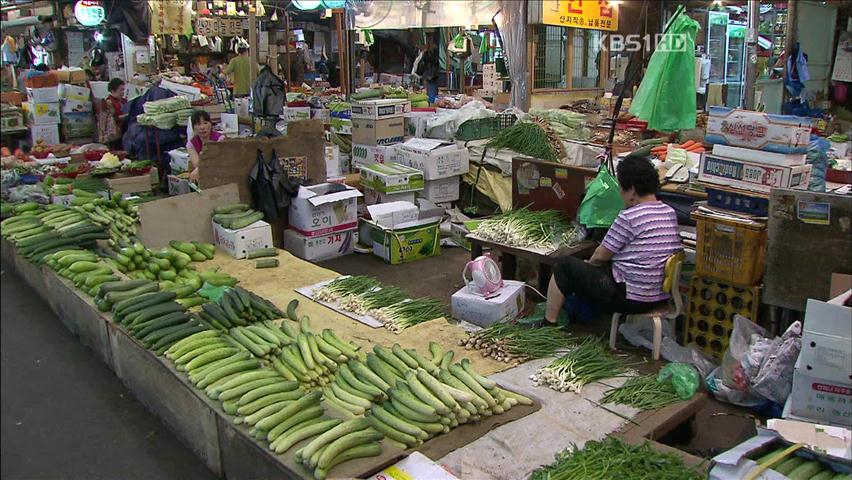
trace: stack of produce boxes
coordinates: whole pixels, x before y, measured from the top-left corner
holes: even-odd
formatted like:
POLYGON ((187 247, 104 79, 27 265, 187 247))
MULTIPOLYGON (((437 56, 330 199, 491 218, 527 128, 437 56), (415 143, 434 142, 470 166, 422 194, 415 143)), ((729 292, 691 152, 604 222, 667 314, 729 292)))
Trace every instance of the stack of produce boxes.
POLYGON ((691 282, 688 316, 687 340, 718 359, 727 349, 735 314, 740 314, 756 322, 760 281, 763 275, 766 247, 769 194, 772 188, 807 188, 811 165, 804 164, 810 135, 810 123, 808 119, 720 107, 711 107, 704 141, 713 145, 712 151, 702 154, 697 180, 704 185, 708 194, 708 208, 697 211, 692 216, 697 221, 696 273, 691 282))
POLYGON ((459 199, 460 187, 460 177, 469 171, 469 157, 467 149, 455 143, 435 139, 413 138, 395 146, 395 156, 398 163, 423 171, 424 183, 424 189, 416 194, 420 197, 425 198, 436 204, 447 205, 459 199))
POLYGON ((32 145, 52 145, 60 143, 59 131, 60 115, 60 107, 58 93, 58 79, 55 74, 47 73, 25 79, 27 101, 24 105, 28 123, 30 128, 32 145))
POLYGON ((403 141, 405 134, 405 115, 411 112, 411 102, 406 99, 381 99, 379 100, 366 100, 352 103, 351 108, 352 160, 353 166, 357 168, 361 166, 395 161, 395 154, 394 145, 403 141))
POLYGON ((363 195, 355 188, 339 183, 324 183, 311 186, 301 186, 296 196, 291 201, 288 218, 290 228, 284 232, 284 248, 298 257, 311 261, 321 261, 353 253, 358 239, 358 217, 357 210, 358 198, 363 195))
POLYGON ((65 142, 75 144, 91 142, 95 134, 95 120, 93 112, 93 104, 91 100, 91 92, 88 87, 64 83, 60 83, 58 90, 61 108, 61 130, 65 142))

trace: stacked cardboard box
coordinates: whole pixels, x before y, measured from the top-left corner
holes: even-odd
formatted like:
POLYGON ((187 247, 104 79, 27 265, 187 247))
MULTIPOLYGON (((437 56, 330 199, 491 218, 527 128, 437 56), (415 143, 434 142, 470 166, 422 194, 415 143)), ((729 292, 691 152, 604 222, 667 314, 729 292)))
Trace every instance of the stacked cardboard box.
POLYGON ((324 260, 352 253, 358 240, 358 232, 357 199, 363 195, 354 188, 342 184, 325 183, 316 185, 300 187, 297 196, 292 199, 289 209, 289 229, 284 232, 284 247, 295 255, 306 260, 317 261, 324 260))
POLYGON ((379 163, 385 163, 393 160, 393 146, 403 141, 405 134, 405 115, 411 112, 411 102, 403 99, 384 99, 382 100, 367 100, 353 103, 351 112, 352 136, 352 159, 355 167, 379 163))
POLYGON ((26 88, 27 102, 23 104, 31 134, 31 140, 33 145, 40 143, 47 145, 60 144, 59 132, 60 114, 60 107, 57 86, 47 86, 45 87, 26 88))
POLYGON ((396 146, 396 158, 399 163, 415 168, 423 172, 424 188, 418 195, 435 203, 446 203, 458 200, 460 187, 460 176, 468 172, 469 168, 469 158, 467 149, 455 143, 432 139, 414 138, 396 146))
POLYGON ((58 89, 61 113, 61 133, 67 143, 77 143, 91 141, 95 134, 96 128, 90 89, 87 87, 61 83, 58 89))
POLYGON ((415 193, 424 190, 424 181, 423 172, 418 169, 396 163, 390 163, 366 165, 362 166, 360 170, 361 185, 364 189, 365 199, 365 205, 372 205, 400 201, 415 202, 415 193))

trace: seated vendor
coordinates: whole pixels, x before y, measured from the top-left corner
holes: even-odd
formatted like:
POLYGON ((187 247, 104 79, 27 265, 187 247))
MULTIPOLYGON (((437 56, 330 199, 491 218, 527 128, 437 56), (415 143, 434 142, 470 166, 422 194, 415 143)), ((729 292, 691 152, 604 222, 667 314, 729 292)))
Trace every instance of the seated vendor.
POLYGON ((190 173, 189 178, 193 183, 198 181, 198 172, 200 156, 204 146, 208 143, 221 141, 224 137, 221 133, 213 131, 211 118, 208 112, 199 109, 192 114, 191 119, 193 134, 192 138, 187 143, 186 147, 189 154, 189 167, 190 173))
POLYGON ((660 185, 657 171, 648 158, 627 156, 618 166, 616 174, 625 208, 618 215, 602 242, 587 261, 569 256, 560 258, 554 266, 548 289, 545 319, 552 324, 556 322, 567 296, 574 294, 584 301, 595 304, 605 311, 635 314, 648 312, 669 297, 662 289, 666 260, 682 248, 675 210, 656 199, 656 193, 660 185))

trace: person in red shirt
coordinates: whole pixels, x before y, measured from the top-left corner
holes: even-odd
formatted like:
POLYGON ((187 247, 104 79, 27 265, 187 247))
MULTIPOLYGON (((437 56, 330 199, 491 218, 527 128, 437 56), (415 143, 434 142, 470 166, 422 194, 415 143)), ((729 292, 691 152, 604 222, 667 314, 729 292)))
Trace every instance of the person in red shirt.
POLYGON ((124 81, 118 78, 113 78, 108 85, 108 90, 109 94, 106 99, 107 102, 112 109, 112 112, 119 129, 123 129, 124 115, 121 110, 127 102, 125 95, 126 86, 124 81))

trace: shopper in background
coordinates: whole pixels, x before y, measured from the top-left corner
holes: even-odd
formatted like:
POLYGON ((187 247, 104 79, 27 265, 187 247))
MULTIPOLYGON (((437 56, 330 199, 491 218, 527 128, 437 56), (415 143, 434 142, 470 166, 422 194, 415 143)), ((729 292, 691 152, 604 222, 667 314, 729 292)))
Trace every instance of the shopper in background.
POLYGON ((667 259, 682 248, 676 215, 673 209, 655 198, 660 184, 657 171, 647 157, 628 156, 617 165, 617 176, 625 208, 620 212, 600 245, 589 260, 584 261, 572 256, 561 257, 553 267, 553 272, 548 289, 545 320, 556 324, 566 298, 573 294, 600 307, 606 311, 615 311, 626 314, 637 314, 647 312, 669 297, 662 289, 667 259))
POLYGON ((208 112, 201 110, 196 110, 191 117, 193 135, 186 145, 187 150, 189 154, 189 163, 190 171, 189 180, 196 183, 198 180, 200 156, 205 144, 212 142, 216 142, 221 141, 224 137, 221 133, 213 131, 211 118, 208 112))
POLYGON ((248 46, 240 46, 238 49, 238 55, 231 59, 223 73, 230 75, 233 83, 233 93, 234 97, 244 97, 249 95, 250 91, 250 69, 251 61, 249 57, 249 50, 248 46))
POLYGON ((438 80, 440 72, 439 59, 437 50, 432 43, 428 41, 421 46, 421 53, 415 61, 414 69, 413 73, 421 77, 426 85, 429 104, 434 104, 437 98, 438 92, 438 80))

